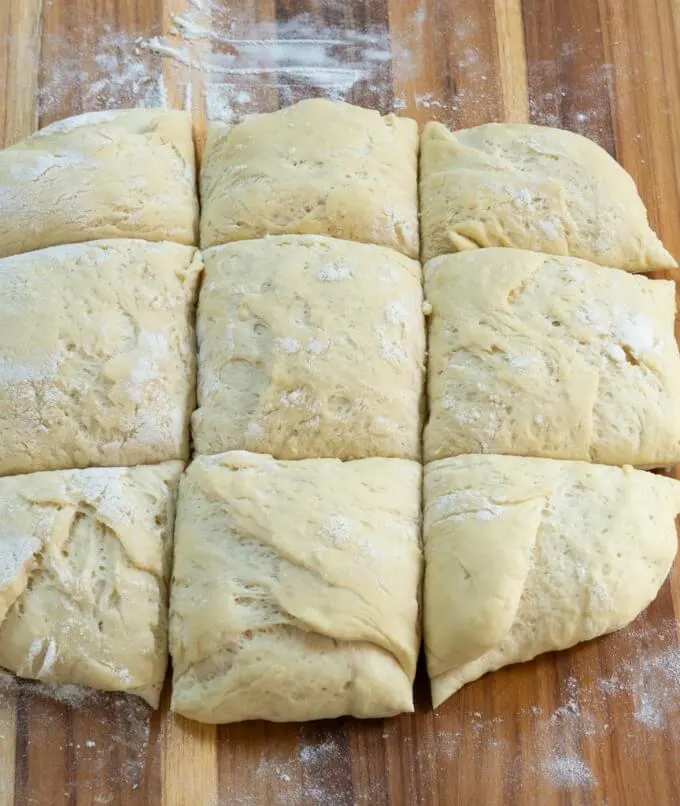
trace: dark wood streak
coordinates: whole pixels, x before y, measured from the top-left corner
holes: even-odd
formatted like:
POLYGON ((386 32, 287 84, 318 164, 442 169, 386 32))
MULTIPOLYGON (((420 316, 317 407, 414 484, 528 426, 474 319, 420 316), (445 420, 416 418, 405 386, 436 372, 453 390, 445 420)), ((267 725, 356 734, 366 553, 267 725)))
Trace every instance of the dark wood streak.
POLYGON ((615 155, 610 98, 612 70, 605 60, 600 14, 596 3, 564 3, 559 0, 522 0, 528 70, 530 119, 532 123, 562 127, 586 135, 615 155))
POLYGON ((18 715, 18 727, 19 745, 17 755, 18 777, 15 804, 43 804, 60 803, 76 806, 76 779, 71 715, 69 709, 54 701, 34 694, 29 685, 22 685, 19 696, 18 715), (25 757, 23 762, 18 759, 25 757))
POLYGON ((25 697, 18 695, 16 702, 16 748, 14 778, 14 802, 16 806, 21 806, 28 802, 29 787, 31 783, 29 778, 28 761, 28 743, 29 739, 27 718, 28 704, 25 697))

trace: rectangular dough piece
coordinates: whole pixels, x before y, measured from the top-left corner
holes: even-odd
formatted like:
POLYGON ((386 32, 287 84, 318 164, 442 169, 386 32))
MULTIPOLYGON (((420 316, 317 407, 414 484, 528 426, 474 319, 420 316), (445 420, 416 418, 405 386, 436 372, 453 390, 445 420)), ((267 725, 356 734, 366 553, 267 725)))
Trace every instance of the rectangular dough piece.
POLYGON ((420 189, 423 262, 444 253, 487 247, 509 247, 583 258, 599 264, 635 271, 676 267, 676 263, 648 224, 647 213, 632 177, 604 150, 589 139, 569 131, 527 124, 493 123, 451 133, 441 123, 431 122, 425 126, 421 143, 420 189))
POLYGON ((53 247, 0 260, 0 475, 96 465, 134 465, 189 458, 189 419, 195 403, 195 342, 193 319, 202 261, 196 249, 176 244, 119 239, 53 247))
POLYGON ((412 687, 420 641, 418 614, 421 576, 420 521, 421 465, 407 460, 375 458, 346 463, 332 459, 277 461, 268 456, 237 451, 195 459, 181 480, 176 525, 174 567, 170 609, 170 643, 174 674, 172 709, 189 718, 214 724, 245 720, 298 721, 352 715, 359 717, 384 717, 413 709, 412 687))
POLYGON ((674 335, 675 283, 649 279, 575 259, 512 249, 491 248, 433 259, 425 267, 425 294, 432 307, 429 340, 430 359, 428 380, 429 418, 424 434, 425 461, 466 453, 510 454, 581 460, 617 465, 666 466, 680 462, 680 357, 674 335))
POLYGON ((267 235, 288 234, 318 234, 390 247, 416 259, 419 253, 417 173, 418 133, 416 121, 391 115, 383 117, 376 111, 322 99, 309 99, 272 113, 249 116, 238 125, 215 124, 208 132, 200 180, 202 210, 201 221, 201 248, 267 235))
POLYGON ((282 459, 323 458, 355 459, 376 456, 419 459, 424 389, 425 340, 420 264, 386 248, 316 236, 276 236, 218 247, 205 251, 205 277, 200 296, 197 320, 199 351, 198 408, 192 418, 194 446, 198 454, 212 454, 236 448, 270 454, 282 459))
POLYGON ((0 152, 0 257, 61 244, 108 238, 141 238, 151 241, 167 240, 189 245, 197 244, 198 208, 191 115, 187 112, 156 109, 131 109, 90 113, 57 122, 0 152))
POLYGON ((656 596, 671 567, 677 548, 675 518, 680 509, 680 482, 638 470, 545 459, 475 455, 441 460, 426 466, 424 482, 424 545, 425 555, 424 614, 425 649, 435 708, 469 681, 510 664, 528 661, 542 653, 561 650, 621 628, 631 622, 656 596))
POLYGON ((20 676, 52 683, 79 684, 105 690, 136 694, 157 708, 167 663, 167 605, 176 489, 183 464, 177 461, 154 466, 53 471, 0 479, 0 665, 20 676))

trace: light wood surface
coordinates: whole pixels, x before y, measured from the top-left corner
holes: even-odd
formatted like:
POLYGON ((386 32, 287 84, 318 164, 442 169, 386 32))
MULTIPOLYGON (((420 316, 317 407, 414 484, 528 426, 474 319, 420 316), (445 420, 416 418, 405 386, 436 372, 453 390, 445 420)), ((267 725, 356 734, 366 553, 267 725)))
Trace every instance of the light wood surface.
MULTIPOLYGON (((326 3, 274 0, 0 0, 0 139, 7 145, 53 120, 92 109, 162 103, 193 109, 200 134, 207 111, 227 117, 274 108, 301 97, 326 93, 365 105, 464 127, 491 120, 529 121, 566 127, 590 136, 616 156, 638 181, 655 227, 676 257, 680 256, 680 8, 677 0, 337 0, 326 3)), ((627 630, 569 651, 502 671, 466 687, 433 714, 422 667, 418 674, 416 714, 383 721, 340 720, 302 725, 245 724, 216 727, 197 725, 167 714, 168 691, 160 714, 121 697, 47 691, 28 683, 0 682, 0 806, 92 806, 96 804, 192 806, 325 806, 510 805, 649 806, 680 803, 680 644, 675 614, 680 611, 680 565, 648 611, 627 630)))

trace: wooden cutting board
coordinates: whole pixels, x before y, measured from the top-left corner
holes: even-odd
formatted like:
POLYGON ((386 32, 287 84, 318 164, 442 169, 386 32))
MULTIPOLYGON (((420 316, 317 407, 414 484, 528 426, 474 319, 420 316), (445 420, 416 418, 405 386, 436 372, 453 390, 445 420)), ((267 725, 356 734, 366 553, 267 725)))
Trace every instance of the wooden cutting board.
MULTIPOLYGON (((675 0, 359 0, 321 3, 285 0, 0 0, 0 137, 7 145, 50 121, 79 112, 109 107, 165 104, 193 109, 200 133, 206 115, 231 119, 247 112, 268 110, 312 94, 325 94, 387 111, 394 108, 423 122, 434 118, 458 128, 492 120, 529 121, 565 127, 591 136, 614 155, 636 178, 655 226, 671 251, 680 257, 680 4, 675 0)), ((192 806, 345 806, 563 804, 606 806, 680 803, 680 645, 676 615, 680 607, 680 562, 656 601, 629 629, 575 649, 496 673, 466 687, 433 714, 422 668, 418 676, 416 713, 385 721, 340 720, 299 725, 253 723, 219 727, 197 725, 167 713, 168 691, 159 714, 130 699, 0 680, 0 806, 92 806, 96 804, 192 806)))

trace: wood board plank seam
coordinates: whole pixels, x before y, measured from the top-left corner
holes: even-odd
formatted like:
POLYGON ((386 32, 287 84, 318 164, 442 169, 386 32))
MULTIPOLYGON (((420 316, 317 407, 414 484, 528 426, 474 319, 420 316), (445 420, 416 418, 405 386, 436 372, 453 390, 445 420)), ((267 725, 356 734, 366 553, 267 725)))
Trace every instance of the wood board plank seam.
POLYGON ((521 0, 495 0, 496 32, 503 111, 505 121, 519 123, 528 122, 529 116, 527 62, 524 35, 524 25, 521 0))

